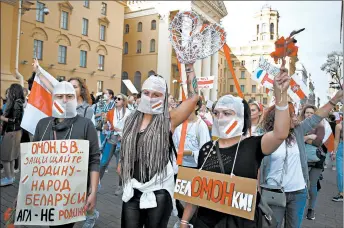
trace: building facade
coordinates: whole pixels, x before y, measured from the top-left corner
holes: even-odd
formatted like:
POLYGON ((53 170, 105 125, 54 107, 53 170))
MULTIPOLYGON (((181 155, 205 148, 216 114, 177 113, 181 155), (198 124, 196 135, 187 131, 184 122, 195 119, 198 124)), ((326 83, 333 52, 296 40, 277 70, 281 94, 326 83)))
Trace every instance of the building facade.
MULTIPOLYGON (((121 1, 30 1, 24 0, 22 9, 20 42, 19 55, 19 71, 24 77, 25 82, 32 75, 32 68, 31 64, 34 58, 37 58, 42 67, 59 80, 67 80, 72 77, 79 77, 85 80, 89 88, 89 92, 97 92, 109 88, 117 92, 121 91, 120 90, 122 66, 123 35, 117 31, 123 31, 124 11, 125 3, 121 1), (43 8, 49 8, 49 14, 45 14, 43 8), (38 11, 32 8, 38 8, 38 11)), ((14 62, 16 49, 15 40, 18 20, 14 20, 18 14, 19 3, 16 1, 11 7, 11 11, 3 10, 3 5, 8 9, 10 4, 1 2, 2 6, 1 8, 2 12, 1 25, 5 24, 6 30, 11 31, 11 38, 7 38, 3 32, 1 33, 2 39, 1 43, 2 51, 2 56, 11 56, 7 59, 1 58, 2 69, 1 70, 1 79, 2 83, 1 94, 3 95, 6 88, 13 82, 19 82, 15 79, 14 62)))
MULTIPOLYGON (((266 93, 266 89, 259 85, 251 79, 251 75, 258 66, 258 64, 260 57, 267 59, 272 63, 275 64, 269 54, 275 50, 275 42, 279 37, 279 14, 277 10, 272 10, 270 6, 264 5, 261 10, 254 15, 254 21, 255 21, 253 29, 254 33, 253 36, 253 40, 246 45, 242 46, 235 46, 231 47, 231 57, 232 63, 237 80, 238 79, 241 90, 243 93, 246 100, 255 100, 265 105, 269 105, 272 97, 266 93)), ((237 92, 234 83, 233 77, 229 70, 224 70, 228 79, 222 89, 220 94, 232 94, 237 95, 237 92)), ((298 60, 296 57, 292 58, 286 57, 287 62, 286 67, 289 71, 290 76, 295 73, 295 64, 298 60)), ((277 64, 280 65, 281 61, 277 64)))
MULTIPOLYGON (((179 74, 176 55, 169 40, 169 35, 168 26, 173 18, 179 10, 192 10, 199 14, 201 18, 205 19, 212 23, 219 23, 221 19, 227 15, 226 9, 222 1, 183 1, 179 2, 171 1, 150 2, 144 1, 128 1, 125 11, 123 50, 123 64, 122 79, 130 79, 138 90, 140 90, 141 85, 146 78, 151 74, 157 73, 166 79, 170 92, 174 97, 179 97, 180 85, 173 82, 179 78, 179 74)), ((196 61, 195 66, 195 72, 197 76, 216 76, 214 81, 217 81, 218 69, 218 53, 203 60, 196 61)), ((207 99, 217 100, 217 82, 211 91, 208 90, 202 91, 207 99)), ((122 83, 122 93, 128 93, 126 88, 122 83)))

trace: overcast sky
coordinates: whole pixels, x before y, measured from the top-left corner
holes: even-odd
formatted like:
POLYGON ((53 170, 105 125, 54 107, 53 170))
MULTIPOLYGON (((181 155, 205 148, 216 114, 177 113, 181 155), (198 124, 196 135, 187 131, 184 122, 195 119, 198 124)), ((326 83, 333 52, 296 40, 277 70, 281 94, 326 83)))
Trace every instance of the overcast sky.
POLYGON ((268 3, 274 10, 278 10, 280 15, 279 24, 279 35, 287 37, 292 30, 303 28, 307 29, 296 36, 299 48, 298 57, 300 62, 303 63, 308 73, 311 73, 315 86, 315 92, 321 98, 321 104, 327 103, 327 93, 328 83, 328 76, 324 72, 320 70, 320 66, 326 61, 327 54, 333 51, 343 51, 343 44, 340 44, 340 27, 341 5, 340 1, 256 1, 224 1, 229 15, 223 19, 223 25, 227 33, 227 42, 229 46, 234 46, 247 44, 252 38, 254 31, 253 17, 254 13, 259 11, 264 4, 268 3))

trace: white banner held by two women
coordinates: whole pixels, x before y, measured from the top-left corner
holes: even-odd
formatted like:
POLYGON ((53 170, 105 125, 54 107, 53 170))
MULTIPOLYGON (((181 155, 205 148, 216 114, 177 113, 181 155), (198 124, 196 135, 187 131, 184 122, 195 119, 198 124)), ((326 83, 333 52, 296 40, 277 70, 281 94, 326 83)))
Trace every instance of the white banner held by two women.
POLYGON ((15 225, 37 225, 35 226, 45 225, 45 226, 66 224, 85 220, 86 212, 84 208, 87 197, 88 157, 89 159, 89 141, 85 140, 52 140, 50 141, 43 141, 21 144, 21 179, 19 183, 19 188, 15 220, 15 225))

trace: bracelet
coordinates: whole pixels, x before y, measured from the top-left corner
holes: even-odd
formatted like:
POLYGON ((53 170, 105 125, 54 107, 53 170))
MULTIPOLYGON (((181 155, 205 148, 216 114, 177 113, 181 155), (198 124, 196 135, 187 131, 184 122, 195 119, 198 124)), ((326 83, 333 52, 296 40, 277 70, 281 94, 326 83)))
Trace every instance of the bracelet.
POLYGON ((329 102, 332 106, 336 106, 336 102, 335 104, 332 100, 329 100, 329 102))
POLYGON ((189 225, 189 222, 185 220, 181 220, 181 224, 188 225, 189 225))
POLYGON ((288 109, 289 105, 287 103, 287 105, 282 107, 277 105, 275 105, 275 108, 280 111, 283 111, 288 109))

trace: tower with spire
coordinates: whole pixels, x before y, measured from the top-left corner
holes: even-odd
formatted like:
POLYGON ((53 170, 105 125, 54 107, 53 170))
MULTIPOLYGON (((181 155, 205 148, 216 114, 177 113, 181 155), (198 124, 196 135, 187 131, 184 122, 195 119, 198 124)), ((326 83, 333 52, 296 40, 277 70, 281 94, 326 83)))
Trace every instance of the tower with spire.
POLYGON ((278 39, 278 32, 279 14, 277 10, 272 10, 270 5, 268 4, 264 4, 260 11, 254 14, 254 30, 255 32, 253 40, 256 41, 260 41, 264 42, 269 41, 274 41, 278 39))

